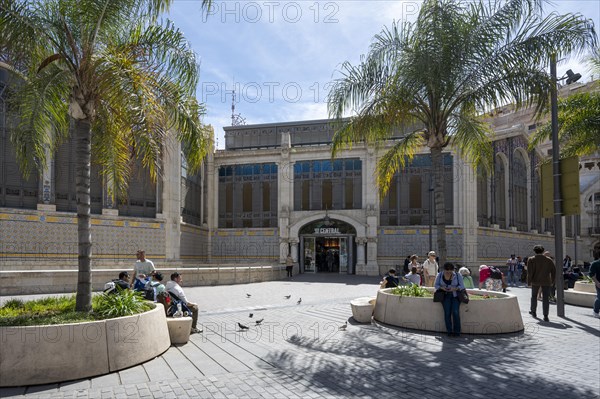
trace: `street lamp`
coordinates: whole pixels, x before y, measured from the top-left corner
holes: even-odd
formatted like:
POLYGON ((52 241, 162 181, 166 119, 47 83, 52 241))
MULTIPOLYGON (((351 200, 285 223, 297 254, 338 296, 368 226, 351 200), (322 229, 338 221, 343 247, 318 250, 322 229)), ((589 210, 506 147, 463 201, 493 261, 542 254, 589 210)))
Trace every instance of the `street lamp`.
POLYGON ((564 304, 564 299, 563 258, 562 208, 562 201, 560 187, 561 174, 560 167, 560 158, 558 132, 558 124, 557 85, 560 80, 567 79, 567 84, 574 83, 582 77, 580 73, 575 74, 572 70, 568 70, 565 77, 558 79, 556 73, 556 54, 552 54, 550 58, 550 71, 552 80, 551 91, 551 115, 552 151, 553 173, 553 189, 555 253, 556 281, 556 294, 557 316, 561 317, 565 317, 564 304))

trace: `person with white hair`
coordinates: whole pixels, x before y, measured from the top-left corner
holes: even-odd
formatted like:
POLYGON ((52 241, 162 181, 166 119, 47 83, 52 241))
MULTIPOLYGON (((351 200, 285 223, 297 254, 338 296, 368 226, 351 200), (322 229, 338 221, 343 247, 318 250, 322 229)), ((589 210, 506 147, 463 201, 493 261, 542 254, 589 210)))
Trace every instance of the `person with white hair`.
POLYGON ((459 273, 462 275, 465 288, 470 289, 468 288, 472 289, 474 288, 474 284, 473 279, 472 279, 470 270, 468 268, 464 266, 459 269, 459 273))

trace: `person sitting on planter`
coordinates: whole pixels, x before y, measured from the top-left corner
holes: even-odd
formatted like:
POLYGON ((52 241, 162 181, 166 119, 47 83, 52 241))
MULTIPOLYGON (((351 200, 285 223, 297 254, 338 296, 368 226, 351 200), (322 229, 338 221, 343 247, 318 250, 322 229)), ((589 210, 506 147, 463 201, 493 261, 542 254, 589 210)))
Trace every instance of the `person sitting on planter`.
POLYGON ((417 270, 417 273, 420 277, 420 281, 419 285, 423 285, 424 281, 423 269, 422 265, 418 262, 418 257, 415 253, 410 257, 410 261, 408 267, 410 271, 414 268, 418 269, 417 270))
POLYGON ((466 289, 461 274, 454 271, 454 264, 447 262, 444 265, 443 271, 439 272, 435 280, 434 286, 436 290, 441 290, 445 292, 444 299, 441 303, 443 307, 444 313, 445 324, 448 336, 460 336, 461 330, 460 315, 459 310, 460 302, 458 298, 458 291, 466 289))
POLYGON ((104 293, 117 293, 120 291, 125 290, 130 288, 128 281, 128 272, 124 271, 119 273, 119 277, 117 280, 113 280, 105 284, 104 293))
POLYGON ((197 328, 197 324, 198 314, 199 308, 197 304, 189 302, 183 290, 180 285, 182 281, 182 276, 178 272, 174 272, 171 276, 171 281, 167 282, 166 287, 167 291, 175 297, 175 299, 182 301, 192 312, 192 320, 191 333, 200 333, 203 331, 197 328))
POLYGON ((393 288, 398 286, 400 281, 398 277, 397 278, 395 269, 390 269, 387 274, 380 283, 380 288, 393 288))
POLYGON ((473 289, 474 287, 474 283, 472 278, 470 274, 471 274, 470 270, 466 267, 460 267, 459 272, 463 278, 463 280, 465 288, 469 289, 473 289))
POLYGON ((151 276, 152 276, 151 280, 146 283, 146 290, 151 289, 153 292, 153 297, 152 299, 155 303, 157 300, 157 296, 158 296, 166 291, 165 285, 162 283, 163 277, 162 273, 158 272, 153 272, 151 276))
POLYGON ((421 277, 418 273, 417 267, 413 266, 410 273, 406 274, 405 278, 412 284, 419 286, 421 285, 421 277))

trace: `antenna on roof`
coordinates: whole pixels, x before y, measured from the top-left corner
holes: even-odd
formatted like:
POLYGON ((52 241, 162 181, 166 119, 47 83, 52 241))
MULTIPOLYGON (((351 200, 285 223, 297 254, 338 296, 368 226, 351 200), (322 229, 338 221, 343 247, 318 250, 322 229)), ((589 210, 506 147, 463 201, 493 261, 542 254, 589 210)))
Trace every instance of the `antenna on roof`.
MULTIPOLYGON (((236 89, 232 90, 232 106, 231 104, 232 115, 231 113, 232 126, 238 126, 245 125, 246 123, 245 118, 242 117, 240 113, 236 114, 235 111, 235 90, 236 89)), ((235 88, 235 83, 234 86, 235 88)))

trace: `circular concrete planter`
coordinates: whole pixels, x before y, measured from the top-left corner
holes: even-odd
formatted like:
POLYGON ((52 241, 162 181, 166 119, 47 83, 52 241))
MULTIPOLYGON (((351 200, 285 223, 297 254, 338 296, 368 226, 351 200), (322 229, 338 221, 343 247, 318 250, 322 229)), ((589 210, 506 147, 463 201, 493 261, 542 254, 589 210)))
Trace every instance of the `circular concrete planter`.
POLYGON ((73 324, 0 328, 0 387, 46 384, 83 378, 105 374, 140 364, 161 354, 169 348, 170 342, 164 309, 160 303, 155 308, 145 313, 113 319, 73 324))
MULTIPOLYGON (((461 329, 463 333, 478 334, 493 334, 517 332, 523 330, 524 326, 516 296, 509 294, 479 290, 466 290, 471 294, 486 294, 494 298, 485 300, 472 300, 467 304, 460 304, 461 329)), ((391 289, 382 289, 378 293, 375 305, 374 316, 375 320, 388 324, 400 327, 428 331, 445 332, 444 313, 441 303, 435 303, 431 297, 426 298, 420 297, 401 297, 390 293, 391 289)), ((423 287, 433 292, 433 288, 423 287)))
POLYGON ((596 297, 596 291, 594 283, 581 282, 575 282, 574 289, 564 290, 564 299, 565 303, 578 306, 589 307, 593 307, 596 297))

